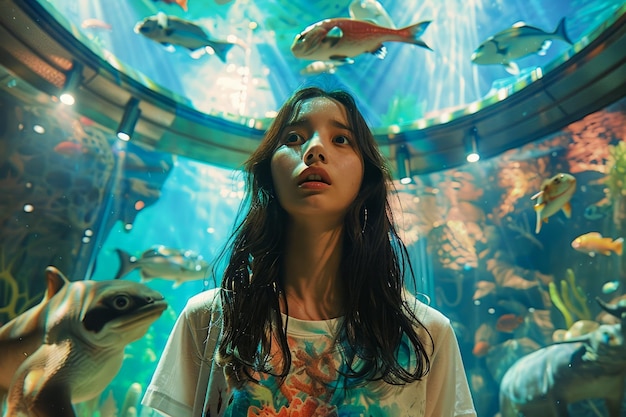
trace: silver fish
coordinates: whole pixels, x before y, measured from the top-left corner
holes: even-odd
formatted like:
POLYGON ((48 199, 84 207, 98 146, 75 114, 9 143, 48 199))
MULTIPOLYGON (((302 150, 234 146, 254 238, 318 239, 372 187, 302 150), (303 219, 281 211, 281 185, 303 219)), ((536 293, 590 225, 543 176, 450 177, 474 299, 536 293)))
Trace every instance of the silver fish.
POLYGON ((153 322, 158 319, 167 306, 161 294, 140 283, 114 280, 100 281, 83 280, 71 282, 58 270, 51 266, 46 269, 47 290, 40 303, 10 321, 0 328, 0 398, 7 396, 7 407, 5 417, 52 417, 61 416, 76 417, 71 404, 81 402, 94 398, 104 390, 120 370, 126 345, 143 337, 153 322))
POLYGON ((473 53, 471 57, 471 61, 476 64, 483 65, 504 65, 509 73, 517 75, 519 72, 519 67, 514 61, 531 54, 545 55, 547 50, 551 44, 553 39, 562 40, 572 45, 572 42, 567 35, 565 27, 565 18, 562 18, 554 32, 550 33, 538 28, 526 25, 524 22, 518 22, 511 27, 492 36, 485 40, 473 53))
POLYGON ((355 60, 347 59, 343 61, 315 61, 309 64, 299 72, 303 75, 315 75, 323 73, 335 74, 337 67, 348 64, 353 64, 355 60))
POLYGON ((121 249, 115 249, 120 259, 120 266, 114 279, 118 279, 126 275, 135 269, 139 269, 140 274, 142 281, 158 278, 174 281, 173 287, 175 288, 184 282, 204 279, 208 277, 209 264, 202 256, 191 250, 184 250, 166 247, 162 245, 157 245, 143 252, 139 258, 134 257, 127 252, 121 249))
POLYGON ((140 34, 165 46, 171 45, 184 47, 191 51, 195 51, 210 47, 222 62, 226 62, 226 58, 227 54, 234 45, 238 44, 242 46, 239 42, 231 42, 227 41, 210 39, 204 29, 197 25, 189 21, 160 12, 155 15, 147 17, 135 25, 134 29, 135 33, 140 34))
POLYGON ((380 26, 391 28, 395 28, 395 25, 384 7, 376 0, 353 0, 349 6, 349 14, 352 19, 368 21, 372 22, 380 26))
POLYGON ((291 49, 294 56, 298 58, 321 61, 343 61, 364 53, 372 53, 382 60, 386 55, 386 49, 382 42, 399 42, 417 45, 427 49, 431 49, 424 41, 420 39, 431 21, 425 21, 400 29, 387 28, 370 22, 345 18, 334 18, 320 21, 307 27, 295 37, 291 49))

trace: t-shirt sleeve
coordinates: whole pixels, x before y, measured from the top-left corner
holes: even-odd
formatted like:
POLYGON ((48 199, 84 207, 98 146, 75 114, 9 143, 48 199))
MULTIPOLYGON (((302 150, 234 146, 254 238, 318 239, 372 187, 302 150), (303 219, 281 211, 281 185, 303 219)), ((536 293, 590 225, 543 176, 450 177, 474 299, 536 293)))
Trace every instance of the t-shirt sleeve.
POLYGON ((452 327, 448 319, 442 316, 442 322, 437 335, 434 339, 435 349, 432 356, 431 371, 428 379, 426 400, 426 417, 475 417, 476 415, 465 372, 457 340, 452 327))
POLYGON ((208 324, 210 320, 210 298, 203 294, 202 298, 197 296, 190 299, 177 320, 169 336, 150 383, 142 400, 142 405, 153 408, 164 415, 178 417, 192 416, 198 380, 205 349, 204 345, 208 334, 208 324))

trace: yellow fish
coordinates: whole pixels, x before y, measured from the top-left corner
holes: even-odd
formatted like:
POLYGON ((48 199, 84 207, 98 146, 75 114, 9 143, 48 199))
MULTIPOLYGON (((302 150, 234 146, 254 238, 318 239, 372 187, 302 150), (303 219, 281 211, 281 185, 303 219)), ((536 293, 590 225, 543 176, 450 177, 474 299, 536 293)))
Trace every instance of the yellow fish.
POLYGON ((562 210, 567 218, 571 218, 571 209, 570 200, 576 188, 576 181, 575 177, 567 173, 560 173, 549 179, 544 180, 541 186, 541 190, 530 198, 537 201, 534 207, 537 214, 536 230, 535 233, 538 234, 541 229, 542 222, 547 222, 549 217, 561 210, 562 210))
POLYGON ((574 249, 580 252, 585 253, 593 257, 597 252, 608 257, 613 252, 620 256, 622 255, 623 245, 624 239, 621 237, 614 240, 608 237, 604 237, 598 232, 589 232, 574 239, 571 244, 574 249))

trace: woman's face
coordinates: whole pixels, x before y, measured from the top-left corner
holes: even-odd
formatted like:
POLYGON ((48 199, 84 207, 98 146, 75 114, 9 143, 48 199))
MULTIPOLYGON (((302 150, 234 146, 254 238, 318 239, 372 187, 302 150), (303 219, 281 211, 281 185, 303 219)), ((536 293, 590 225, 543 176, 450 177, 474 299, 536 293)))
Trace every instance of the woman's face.
POLYGON ((316 97, 302 101, 298 113, 291 124, 283 129, 278 148, 274 152, 271 161, 271 171, 275 190, 281 206, 294 218, 313 215, 326 216, 338 222, 342 222, 347 210, 356 197, 360 188, 364 171, 363 160, 357 147, 356 139, 349 123, 346 111, 343 105, 331 99, 323 97, 316 97))

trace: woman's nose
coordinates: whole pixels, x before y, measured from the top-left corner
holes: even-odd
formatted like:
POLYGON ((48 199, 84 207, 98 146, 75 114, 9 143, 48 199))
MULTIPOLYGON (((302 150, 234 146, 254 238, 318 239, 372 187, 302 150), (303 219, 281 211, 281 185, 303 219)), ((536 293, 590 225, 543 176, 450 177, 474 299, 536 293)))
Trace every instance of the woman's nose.
POLYGON ((326 158, 323 145, 319 137, 316 135, 308 141, 308 146, 304 155, 304 162, 308 165, 318 161, 322 162, 326 162, 326 158))

